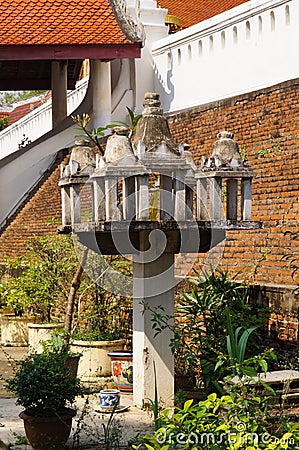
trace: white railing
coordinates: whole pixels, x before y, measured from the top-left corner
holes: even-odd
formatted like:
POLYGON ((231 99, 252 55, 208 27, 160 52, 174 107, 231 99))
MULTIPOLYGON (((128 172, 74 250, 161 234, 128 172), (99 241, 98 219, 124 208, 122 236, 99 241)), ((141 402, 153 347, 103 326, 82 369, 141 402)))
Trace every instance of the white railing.
POLYGON ((165 111, 176 111, 249 92, 285 81, 299 77, 299 59, 297 55, 297 47, 299 23, 299 0, 252 0, 228 11, 161 40, 155 43, 152 48, 154 64, 156 90, 160 93, 162 104, 165 111))
MULTIPOLYGON (((17 150, 24 139, 27 141, 33 142, 45 134, 52 129, 52 109, 51 100, 50 100, 16 122, 3 130, 0 134, 0 159, 1 159, 17 150)), ((67 99, 67 114, 70 115, 79 105, 82 101, 85 95, 88 83, 87 78, 79 82, 75 90, 68 92, 67 99)))

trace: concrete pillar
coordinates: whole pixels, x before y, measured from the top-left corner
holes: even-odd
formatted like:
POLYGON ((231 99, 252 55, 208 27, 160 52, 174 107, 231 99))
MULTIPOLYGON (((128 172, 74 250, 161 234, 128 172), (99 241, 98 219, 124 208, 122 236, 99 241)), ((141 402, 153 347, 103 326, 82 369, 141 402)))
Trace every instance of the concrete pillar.
POLYGON ((134 0, 126 0, 129 12, 135 21, 142 24, 142 28, 145 36, 145 41, 141 51, 141 58, 135 59, 135 66, 136 90, 135 94, 136 106, 136 112, 140 112, 143 110, 144 92, 155 92, 155 77, 153 69, 152 44, 168 35, 168 28, 165 24, 165 18, 168 12, 167 9, 159 8, 156 0, 142 0, 137 2, 134 0))
POLYGON ((93 85, 93 128, 103 127, 111 123, 111 71, 110 62, 104 62, 100 60, 92 60, 91 69, 92 73, 93 85))
POLYGON ((67 61, 52 61, 51 66, 51 79, 52 101, 52 124, 53 128, 55 127, 62 121, 67 117, 67 61))
MULTIPOLYGON (((173 406, 174 396, 174 358, 169 345, 173 334, 168 328, 154 338, 155 332, 152 327, 152 312, 144 307, 144 302, 152 309, 158 308, 163 305, 162 314, 173 316, 174 312, 174 261, 174 255, 161 253, 156 259, 154 253, 160 246, 152 243, 152 250, 144 251, 139 255, 138 260, 134 257, 133 270, 133 381, 133 396, 135 405, 142 407, 149 403, 148 399, 154 399, 154 388, 155 384, 154 369, 154 363, 156 368, 156 377, 159 401, 165 406, 173 406)), ((141 246, 147 244, 144 232, 140 232, 141 246)))

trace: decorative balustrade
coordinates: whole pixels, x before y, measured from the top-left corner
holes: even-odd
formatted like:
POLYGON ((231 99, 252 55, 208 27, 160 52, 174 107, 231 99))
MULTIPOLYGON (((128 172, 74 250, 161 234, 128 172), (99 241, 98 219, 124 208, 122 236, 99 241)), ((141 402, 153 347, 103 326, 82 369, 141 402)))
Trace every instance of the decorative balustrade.
MULTIPOLYGON (((24 139, 31 142, 34 141, 52 129, 52 106, 51 100, 37 108, 21 119, 3 130, 0 134, 0 159, 18 150, 24 139)), ((68 92, 67 99, 67 114, 70 115, 79 105, 82 101, 85 95, 88 83, 88 80, 85 79, 79 82, 75 90, 68 92)))
POLYGON ((212 18, 202 22, 154 43, 152 49, 154 63, 156 90, 160 95, 165 111, 175 111, 249 92, 294 78, 299 77, 299 67, 296 52, 297 31, 299 26, 299 0, 252 0, 212 18))

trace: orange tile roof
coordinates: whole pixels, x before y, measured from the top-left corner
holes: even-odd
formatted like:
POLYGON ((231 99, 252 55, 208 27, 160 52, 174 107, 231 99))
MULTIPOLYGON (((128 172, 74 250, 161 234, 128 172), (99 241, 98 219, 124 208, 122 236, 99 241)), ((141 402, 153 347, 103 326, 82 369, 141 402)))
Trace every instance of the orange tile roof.
POLYGON ((97 45, 102 44, 130 44, 131 42, 125 36, 118 25, 108 0, 0 0, 0 11, 1 15, 0 34, 0 45, 68 45, 75 44, 88 45, 93 44, 97 45))
POLYGON ((182 27, 185 28, 195 24, 219 14, 233 8, 234 7, 244 3, 248 0, 196 0, 191 1, 181 0, 158 0, 158 4, 160 7, 168 9, 168 13, 172 15, 177 16, 181 21, 182 27))

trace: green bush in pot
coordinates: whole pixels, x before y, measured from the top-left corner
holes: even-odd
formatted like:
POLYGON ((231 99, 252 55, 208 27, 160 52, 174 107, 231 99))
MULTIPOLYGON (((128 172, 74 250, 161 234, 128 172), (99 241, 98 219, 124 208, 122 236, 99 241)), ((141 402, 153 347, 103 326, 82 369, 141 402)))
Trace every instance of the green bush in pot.
POLYGON ((46 236, 35 237, 29 240, 26 246, 27 253, 16 259, 6 259, 6 266, 9 270, 10 276, 2 279, 0 286, 0 302, 13 309, 16 315, 31 314, 36 315, 41 323, 49 323, 55 319, 53 316, 53 309, 57 310, 64 309, 64 304, 67 297, 70 284, 73 272, 77 264, 77 260, 72 243, 71 238, 67 236, 44 235, 46 236))
POLYGON ((33 447, 38 450, 56 448, 62 448, 69 436, 71 429, 71 422, 77 411, 69 407, 74 403, 76 397, 82 393, 79 379, 75 377, 66 364, 66 353, 59 353, 43 352, 45 353, 31 355, 19 363, 19 366, 14 375, 7 383, 7 388, 17 396, 16 404, 24 406, 25 410, 19 414, 23 420, 27 438, 33 447))

